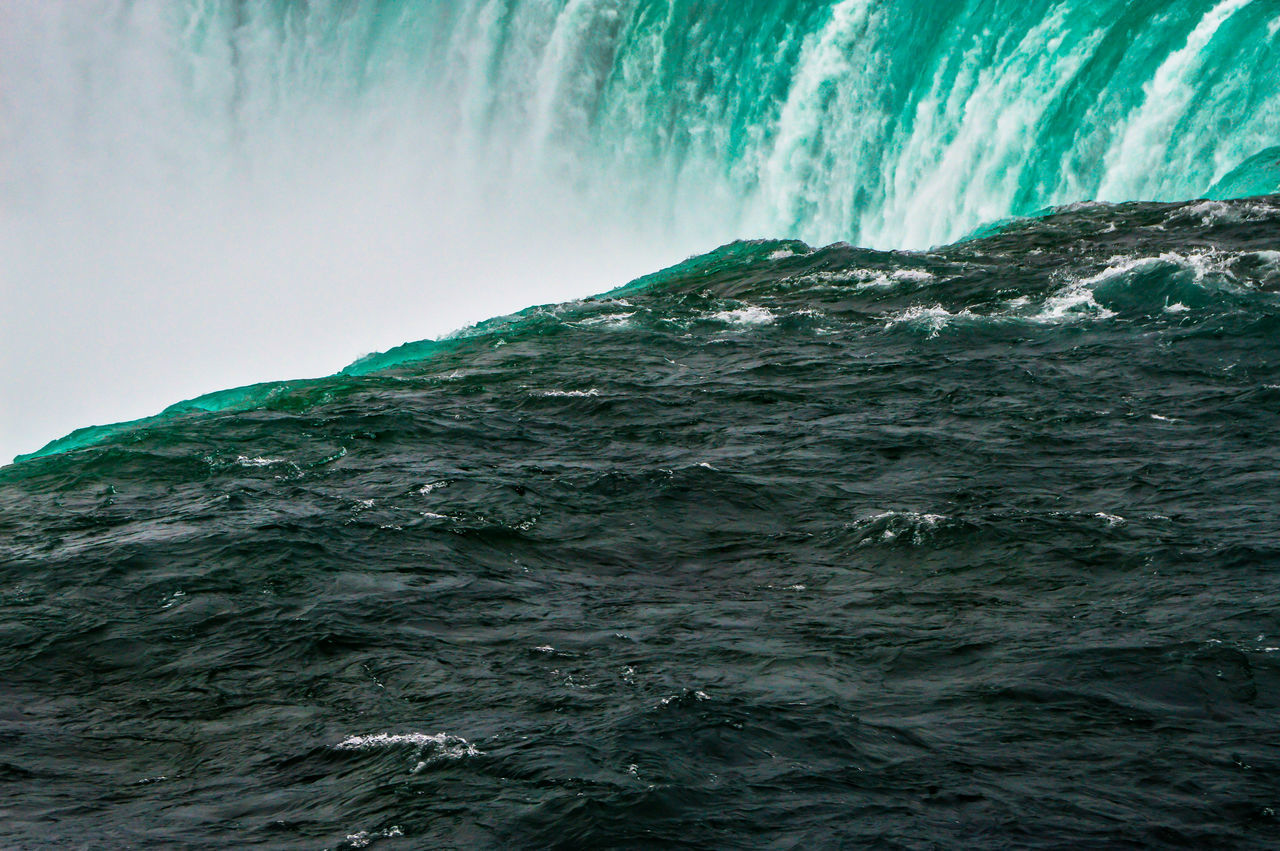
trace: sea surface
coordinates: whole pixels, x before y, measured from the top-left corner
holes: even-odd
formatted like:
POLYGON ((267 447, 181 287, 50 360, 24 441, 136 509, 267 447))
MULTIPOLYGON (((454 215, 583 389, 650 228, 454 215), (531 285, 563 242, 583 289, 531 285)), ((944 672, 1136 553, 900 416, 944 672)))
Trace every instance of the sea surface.
POLYGON ((459 335, 374 355, 329 378, 265 385, 194 400, 149 420, 75 434, 0 471, 0 846, 8 848, 1277 848, 1280 831, 1280 195, 1234 201, 1074 206, 1003 222, 950 246, 914 253, 784 241, 735 243, 607 294, 490 321, 459 335))

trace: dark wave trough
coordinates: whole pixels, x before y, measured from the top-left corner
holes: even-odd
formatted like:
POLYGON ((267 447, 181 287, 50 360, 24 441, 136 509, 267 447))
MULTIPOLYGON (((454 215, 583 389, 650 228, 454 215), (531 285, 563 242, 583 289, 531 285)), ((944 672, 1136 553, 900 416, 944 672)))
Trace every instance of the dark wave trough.
POLYGON ((0 836, 8 847, 954 847, 1275 847, 1280 763, 1280 610, 1276 424, 1280 421, 1280 196, 1232 202, 1072 207, 923 254, 780 242, 738 243, 606 296, 526 312, 450 340, 389 352, 332 378, 269 387, 79 439, 0 470, 0 836))

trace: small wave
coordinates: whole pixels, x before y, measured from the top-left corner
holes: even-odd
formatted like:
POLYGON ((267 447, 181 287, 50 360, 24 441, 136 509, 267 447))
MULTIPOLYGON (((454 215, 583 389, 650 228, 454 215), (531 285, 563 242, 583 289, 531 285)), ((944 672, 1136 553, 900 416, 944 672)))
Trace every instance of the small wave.
POLYGON ((907 325, 927 329, 929 338, 936 337, 941 331, 956 320, 969 320, 979 318, 967 308, 954 313, 938 304, 931 307, 916 305, 889 316, 885 326, 886 330, 898 325, 907 325))
POLYGON ((1262 201, 1253 201, 1229 203, 1217 200, 1208 200, 1178 209, 1166 218, 1166 224, 1195 224, 1201 227, 1210 227, 1215 225, 1232 224, 1261 221, 1280 213, 1280 208, 1262 201))
POLYGON ((658 708, 662 708, 677 704, 689 702, 703 702, 711 700, 710 695, 704 691, 686 689, 682 693, 668 696, 660 699, 657 704, 658 708))
POLYGON ((1156 256, 1128 257, 1120 256, 1111 258, 1109 266, 1099 273, 1082 279, 1079 283, 1094 286, 1124 277, 1132 273, 1172 267, 1192 273, 1196 281, 1201 281, 1211 275, 1232 277, 1228 265, 1233 256, 1220 252, 1209 251, 1184 254, 1166 252, 1156 256))
POLYGON ((931 281, 936 279, 935 275, 924 270, 907 268, 894 271, 889 277, 895 281, 905 281, 921 283, 931 281))
POLYGON ((587 390, 564 390, 554 389, 533 391, 533 395, 548 398, 591 398, 600 396, 600 391, 594 387, 587 390))
POLYGON ((891 543, 899 540, 903 540, 917 546, 924 544, 938 529, 952 521, 949 516, 940 514, 911 512, 885 511, 866 516, 845 525, 847 529, 854 531, 859 540, 859 545, 867 545, 875 543, 891 543))
POLYGON ((582 326, 603 326, 609 328, 623 328, 631 325, 632 318, 636 315, 635 311, 628 312, 607 314, 586 318, 575 324, 582 326))
POLYGON ((1059 322, 1087 317, 1099 319, 1108 319, 1116 316, 1115 312, 1101 305, 1097 300, 1088 280, 1085 280, 1070 286, 1049 297, 1043 304, 1040 309, 1028 317, 1031 321, 1049 323, 1059 322))
POLYGON ((770 324, 776 321, 776 315, 766 308, 755 306, 748 306, 741 308, 717 312, 710 315, 710 319, 734 325, 745 325, 749 326, 770 324))
POLYGON ((1253 288, 1242 285, 1233 267, 1241 261, 1242 255, 1216 251, 1186 253, 1168 252, 1155 256, 1113 257, 1105 268, 1091 275, 1072 281, 1046 300, 1042 308, 1029 318, 1039 321, 1059 321, 1084 318, 1107 319, 1122 314, 1130 316, 1151 316, 1188 313, 1214 305, 1214 292, 1244 292, 1253 288))
POLYGON ((239 466, 248 468, 259 467, 266 467, 278 464, 286 464, 291 463, 286 459, 280 458, 252 457, 242 456, 238 456, 235 463, 239 466))
POLYGON ((887 271, 862 268, 855 268, 844 270, 815 272, 789 279, 785 283, 811 286, 836 285, 853 285, 855 289, 888 289, 897 284, 904 283, 923 284, 937 279, 936 275, 923 269, 903 268, 887 271))
POLYGON ((346 842, 350 848, 366 848, 378 839, 400 837, 404 836, 403 829, 399 826, 393 826, 376 832, 360 831, 346 836, 346 842))
POLYGON ((403 734, 382 733, 352 736, 335 745, 337 750, 356 751, 396 748, 411 748, 415 750, 417 762, 413 770, 416 774, 434 760, 455 760, 484 755, 479 749, 465 738, 441 732, 436 734, 415 733, 403 734))
POLYGON ((1269 269, 1280 270, 1280 251, 1268 250, 1263 251, 1253 252, 1245 256, 1254 258, 1259 264, 1269 269))

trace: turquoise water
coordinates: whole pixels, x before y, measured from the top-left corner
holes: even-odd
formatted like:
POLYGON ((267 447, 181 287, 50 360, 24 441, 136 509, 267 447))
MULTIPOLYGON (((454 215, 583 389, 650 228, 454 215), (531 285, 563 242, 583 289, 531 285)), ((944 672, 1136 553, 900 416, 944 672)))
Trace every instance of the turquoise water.
POLYGON ((330 378, 253 389, 93 437, 90 445, 0 469, 0 844, 13 847, 510 848, 1274 848, 1279 842, 1276 720, 1280 705, 1280 502, 1274 480, 1280 407, 1280 196, 1245 201, 1089 206, 1007 224, 994 234, 930 252, 890 252, 772 240, 737 243, 613 294, 528 311, 442 343, 409 347, 330 378))
POLYGON ((796 237, 818 245, 839 240, 876 247, 922 247, 951 242, 986 222, 1080 200, 1176 200, 1199 197, 1221 183, 1220 195, 1274 191, 1276 171, 1240 184, 1224 179, 1251 158, 1280 143, 1280 6, 1272 0, 839 0, 700 0, 436 0, 432 2, 98 2, 109 25, 51 16, 58 45, 94 77, 94 105, 81 104, 79 131, 104 159, 162 158, 171 173, 281 169, 339 146, 376 158, 417 149, 432 155, 415 167, 444 173, 467 193, 525 191, 535 176, 579 203, 598 205, 612 218, 704 233, 702 251, 740 237, 796 237), (144 69, 164 82, 143 88, 144 110, 108 109, 121 84, 144 69))
POLYGON ((87 848, 1274 848, 1280 845, 1276 720, 1280 707, 1280 501, 1274 484, 1280 409, 1280 0, 914 0, 422 0, 94 0, 0 3, 1 438, 91 422, 0 470, 0 846, 87 848), (104 399, 183 399, 110 416, 104 399))
POLYGON ((191 0, 90 0, 6 5, 0 39, 0 122, 9 127, 0 149, 0 256, 18 284, 6 321, 4 357, 33 365, 28 380, 3 382, 0 448, 27 452, 77 426, 130 419, 224 387, 331 372, 361 354, 443 334, 494 315, 592 294, 734 240, 764 238, 916 249, 953 242, 992 223, 1079 201, 1171 200, 1267 194, 1280 186, 1274 152, 1280 141, 1280 6, 1274 0, 835 2, 698 2, 638 0, 442 0, 435 2, 195 2, 191 0))

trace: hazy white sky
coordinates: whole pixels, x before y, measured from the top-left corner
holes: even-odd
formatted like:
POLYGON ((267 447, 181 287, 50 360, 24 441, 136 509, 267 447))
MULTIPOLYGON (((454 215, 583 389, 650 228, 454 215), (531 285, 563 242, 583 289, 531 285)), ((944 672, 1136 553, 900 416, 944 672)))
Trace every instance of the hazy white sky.
POLYGON ((332 373, 365 353, 432 336, 533 303, 557 301, 602 291, 672 260, 548 209, 539 218, 513 211, 505 215, 457 214, 393 195, 354 199, 331 193, 257 189, 230 206, 193 204, 158 209, 89 196, 83 209, 9 218, 0 261, 4 268, 3 373, 0 380, 0 458, 31 451, 74 428, 147 416, 178 400, 240 384, 332 373))
POLYGON ((431 109, 342 101, 320 89, 307 95, 276 91, 253 105, 222 76, 234 58, 211 52, 197 63, 173 45, 172 3, 135 2, 130 17, 105 15, 121 3, 104 0, 71 3, 0 0, 0 387, 0 463, 80 427, 138 418, 195 395, 254 382, 328 374, 363 355, 528 306, 600 292, 710 246, 698 236, 659 238, 635 223, 609 222, 597 213, 609 187, 594 187, 595 209, 548 174, 497 175, 480 155, 464 157, 431 109))

